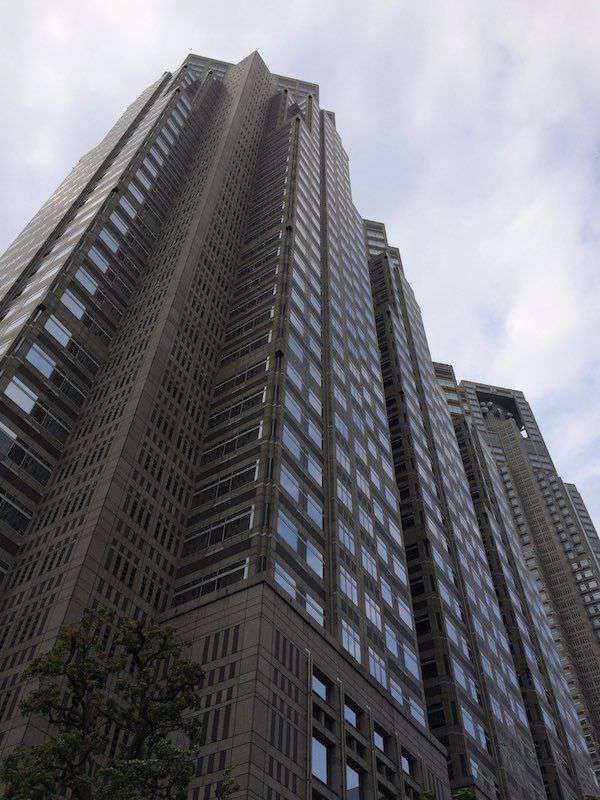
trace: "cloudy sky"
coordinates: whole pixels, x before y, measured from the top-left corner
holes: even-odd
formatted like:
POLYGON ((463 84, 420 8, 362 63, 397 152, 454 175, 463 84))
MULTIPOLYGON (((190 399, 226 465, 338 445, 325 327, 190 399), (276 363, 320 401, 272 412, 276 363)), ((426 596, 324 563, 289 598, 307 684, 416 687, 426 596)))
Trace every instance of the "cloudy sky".
POLYGON ((256 48, 273 71, 320 83, 322 105, 335 111, 338 125, 351 158, 354 199, 363 216, 386 221, 390 240, 401 248, 405 268, 423 308, 433 357, 454 364, 458 376, 522 389, 533 405, 562 477, 578 484, 596 520, 600 523, 600 217, 600 4, 594 0, 376 0, 303 0, 299 2, 212 0, 123 0, 40 2, 24 0, 4 11, 0 47, 3 146, 0 155, 0 251, 5 248, 82 153, 92 147, 133 97, 164 70, 176 67, 189 51, 236 62, 256 48))

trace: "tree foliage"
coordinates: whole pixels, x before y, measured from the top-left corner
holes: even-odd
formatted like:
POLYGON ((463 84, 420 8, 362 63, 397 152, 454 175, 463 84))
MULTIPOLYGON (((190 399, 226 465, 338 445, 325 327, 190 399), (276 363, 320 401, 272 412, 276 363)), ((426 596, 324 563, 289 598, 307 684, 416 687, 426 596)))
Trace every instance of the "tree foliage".
MULTIPOLYGON (((116 619, 110 611, 85 611, 81 624, 62 628, 52 649, 31 663, 23 675, 31 690, 21 706, 22 714, 41 717, 49 723, 49 736, 43 743, 31 748, 20 748, 7 757, 0 767, 0 780, 4 785, 3 800, 60 800, 67 794, 74 800, 184 800, 193 772, 201 731, 198 715, 203 672, 200 666, 182 656, 182 646, 171 628, 116 619), (103 635, 113 631, 113 640, 107 652, 101 645, 103 635)), ((227 774, 219 789, 222 798, 228 798, 239 787, 227 774)))

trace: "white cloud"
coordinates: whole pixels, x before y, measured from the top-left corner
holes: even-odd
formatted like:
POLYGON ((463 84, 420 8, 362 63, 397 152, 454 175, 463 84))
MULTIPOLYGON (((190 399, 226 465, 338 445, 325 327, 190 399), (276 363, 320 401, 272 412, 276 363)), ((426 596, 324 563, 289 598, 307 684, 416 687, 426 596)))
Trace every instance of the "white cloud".
POLYGON ((11 112, 3 114, 1 241, 7 244, 81 154, 93 145, 137 92, 192 51, 235 62, 257 48, 274 71, 320 82, 323 106, 333 109, 351 159, 354 196, 362 214, 387 222, 390 238, 402 249, 406 270, 423 308, 434 357, 454 364, 460 376, 521 388, 532 402, 562 475, 577 484, 600 520, 599 410, 600 228, 597 220, 600 144, 600 6, 592 0, 494 0, 483 4, 475 0, 380 1, 374 4, 345 0, 277 2, 243 2, 141 0, 48 4, 29 0, 5 12, 0 61, 4 77, 0 101, 11 112))

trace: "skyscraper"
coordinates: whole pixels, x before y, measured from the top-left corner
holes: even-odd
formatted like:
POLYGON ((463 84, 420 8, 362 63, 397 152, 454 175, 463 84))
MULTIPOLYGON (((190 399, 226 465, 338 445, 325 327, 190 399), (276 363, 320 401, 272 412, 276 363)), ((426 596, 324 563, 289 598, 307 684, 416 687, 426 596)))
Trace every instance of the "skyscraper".
MULTIPOLYGON (((19 717, 20 676, 30 660, 51 646, 62 623, 78 619, 86 606, 108 605, 124 616, 172 625, 190 642, 190 655, 204 665, 203 738, 190 800, 211 799, 225 769, 231 768, 245 797, 263 800, 416 799, 425 791, 447 800, 451 787, 472 786, 484 800, 580 798, 594 790, 574 711, 542 607, 515 543, 517 536, 487 435, 459 402, 460 425, 440 389, 416 301, 382 223, 364 222, 352 203, 348 162, 332 112, 320 109, 317 84, 272 74, 256 52, 236 65, 192 55, 145 90, 96 148, 86 154, 0 260, 0 546, 4 579, 0 587, 0 746, 4 750, 46 735, 39 721, 19 717)), ((109 650, 113 631, 106 629, 101 642, 109 650)), ((121 732, 114 730, 109 747, 117 748, 121 732)))
POLYGON ((577 711, 596 773, 600 779, 600 627, 598 538, 582 499, 574 486, 563 483, 557 472, 531 408, 521 391, 462 380, 460 387, 462 404, 489 444, 499 469, 531 580, 539 592, 577 711))
POLYGON ((452 367, 436 363, 435 368, 439 383, 447 399, 492 575, 511 649, 535 746, 548 794, 559 797, 572 791, 574 779, 586 786, 585 777, 590 768, 585 751, 586 745, 552 636, 541 600, 529 576, 506 494, 487 439, 472 421, 460 402, 460 394, 452 367))
MULTIPOLYGON (((459 400, 452 370, 434 369, 420 312, 396 248, 389 247, 383 224, 366 221, 365 228, 388 414, 426 700, 429 725, 448 750, 450 781, 455 787, 471 784, 485 796, 558 798, 591 792, 594 786, 585 747, 570 700, 562 696, 566 719, 556 716, 563 710, 556 702, 549 708, 550 684, 542 680, 540 669, 547 673, 545 652, 548 645, 558 662, 549 632, 535 653, 528 633, 538 622, 525 614, 529 598, 518 596, 516 566, 500 530, 501 517, 496 525, 497 508, 481 508, 485 481, 495 480, 494 491, 503 494, 492 457, 487 458, 485 478, 474 470, 480 466, 480 456, 473 451, 477 445, 454 425, 447 398, 438 387, 438 380, 459 400), (542 737, 537 728, 545 724, 552 733, 542 737)), ((521 594, 530 586, 519 583, 521 594)), ((503 505, 504 517, 511 517, 503 505)))
POLYGON ((63 621, 76 619, 84 607, 108 603, 126 616, 167 621, 185 634, 206 671, 205 739, 191 796, 209 798, 224 769, 231 766, 247 798, 409 797, 429 789, 440 799, 448 796, 444 750, 427 729, 380 369, 361 217, 352 204, 347 159, 331 112, 320 110, 317 85, 272 75, 256 52, 236 66, 190 55, 176 74, 166 74, 137 99, 98 147, 88 153, 2 258, 0 419, 3 445, 1 523, 6 574, 1 605, 3 747, 37 739, 36 722, 18 717, 19 675, 30 660, 50 645, 63 621))

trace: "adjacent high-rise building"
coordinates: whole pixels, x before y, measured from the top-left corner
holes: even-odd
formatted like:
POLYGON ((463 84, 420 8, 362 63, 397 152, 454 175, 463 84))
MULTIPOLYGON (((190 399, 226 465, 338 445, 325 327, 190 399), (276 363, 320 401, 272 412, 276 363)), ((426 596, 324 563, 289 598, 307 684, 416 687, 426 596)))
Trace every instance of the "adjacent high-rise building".
POLYGON ((529 613, 532 589, 517 570, 523 565, 512 554, 516 536, 493 459, 471 436, 470 429, 457 428, 451 401, 459 396, 452 371, 432 364, 420 311, 404 273, 398 249, 389 247, 383 224, 366 221, 365 226, 388 415, 428 715, 429 726, 448 750, 449 777, 454 788, 470 784, 483 796, 515 798, 542 797, 559 798, 591 793, 595 787, 581 731, 565 686, 555 680, 563 677, 547 624, 544 640, 533 644, 530 637, 544 615, 537 597, 536 618, 529 613), (481 506, 487 483, 491 483, 496 505, 481 506))
POLYGON ((597 775, 600 780, 600 568, 598 560, 598 537, 581 497, 573 485, 563 483, 557 472, 532 411, 522 392, 475 382, 462 381, 459 390, 463 407, 488 443, 497 464, 532 584, 537 588, 551 629, 597 775))
MULTIPOLYGON (((417 303, 382 224, 363 221, 352 202, 348 162, 332 112, 320 109, 318 85, 271 73, 256 52, 235 65, 190 54, 176 73, 166 73, 139 96, 96 148, 86 154, 0 260, 0 724, 0 748, 38 741, 47 732, 40 720, 19 716, 20 676, 30 660, 51 646, 62 623, 79 619, 84 608, 110 605, 124 616, 172 625, 190 642, 190 655, 204 665, 203 738, 190 800, 212 799, 226 768, 240 783, 239 798, 326 800, 415 800, 424 792, 448 800, 451 788, 472 787, 484 800, 573 800, 595 791, 573 700, 566 689, 552 617, 549 623, 505 495, 497 442, 461 396, 450 368, 432 364, 417 303)), ((566 496, 590 549, 595 531, 573 486, 566 496)), ((594 685, 576 686, 592 726, 594 685)), ((121 731, 113 730, 109 747, 118 748, 121 731)))
POLYGON ((447 400, 493 578, 517 673, 530 726, 548 795, 558 797, 568 795, 576 780, 590 772, 583 733, 569 691, 542 602, 529 576, 506 494, 486 436, 472 421, 460 402, 460 393, 451 365, 434 364, 436 375, 447 400))

